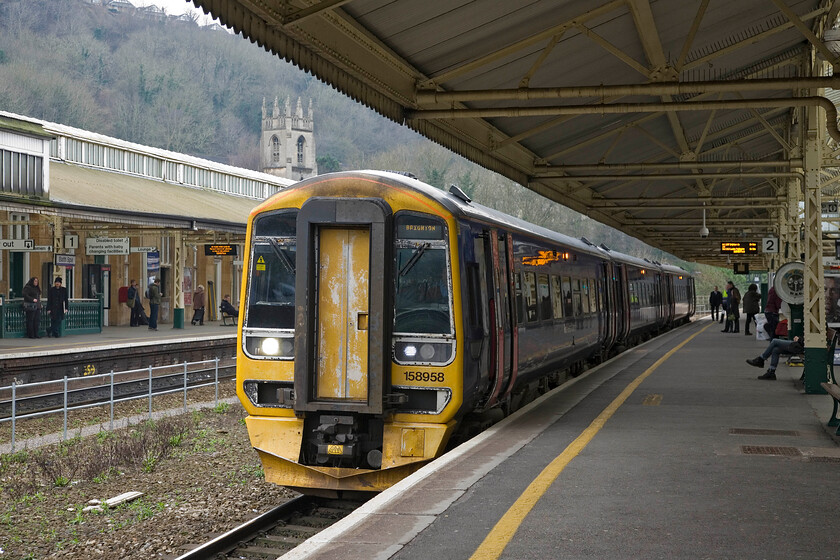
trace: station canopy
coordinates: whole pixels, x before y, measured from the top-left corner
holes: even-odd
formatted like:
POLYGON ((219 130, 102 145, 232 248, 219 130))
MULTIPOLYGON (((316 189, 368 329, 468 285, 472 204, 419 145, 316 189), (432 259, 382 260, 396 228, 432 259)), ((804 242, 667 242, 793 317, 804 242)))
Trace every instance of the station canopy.
POLYGON ((780 237, 786 215, 800 219, 801 198, 790 199, 791 183, 802 189, 802 139, 807 111, 819 106, 826 143, 823 182, 828 196, 836 196, 837 185, 830 168, 840 133, 830 89, 839 88, 830 71, 838 52, 832 39, 838 8, 834 0, 557 0, 553 1, 517 0, 194 0, 196 4, 239 33, 392 120, 405 125, 461 155, 543 195, 686 260, 723 265, 720 242, 760 241, 766 237, 780 237), (705 215, 709 238, 698 235, 705 215))

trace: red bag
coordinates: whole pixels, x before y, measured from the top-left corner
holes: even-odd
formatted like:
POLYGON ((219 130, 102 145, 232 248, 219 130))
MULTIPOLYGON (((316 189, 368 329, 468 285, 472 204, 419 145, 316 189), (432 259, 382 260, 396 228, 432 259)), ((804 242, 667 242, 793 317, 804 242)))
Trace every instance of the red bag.
POLYGON ((775 332, 776 336, 786 337, 788 334, 788 322, 786 319, 779 322, 776 328, 775 332))

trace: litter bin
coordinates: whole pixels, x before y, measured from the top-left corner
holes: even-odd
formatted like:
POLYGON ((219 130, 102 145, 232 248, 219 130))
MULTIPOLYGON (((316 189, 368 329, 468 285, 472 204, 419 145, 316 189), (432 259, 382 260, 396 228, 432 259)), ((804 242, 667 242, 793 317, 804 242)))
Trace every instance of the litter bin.
POLYGON ((185 308, 175 308, 173 316, 173 328, 178 329, 184 329, 185 308))

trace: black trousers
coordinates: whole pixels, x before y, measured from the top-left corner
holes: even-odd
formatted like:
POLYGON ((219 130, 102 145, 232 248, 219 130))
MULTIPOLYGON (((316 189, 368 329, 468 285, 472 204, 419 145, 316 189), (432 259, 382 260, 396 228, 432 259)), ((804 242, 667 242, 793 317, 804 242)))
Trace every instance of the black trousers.
POLYGON ((719 303, 716 305, 712 305, 711 308, 712 320, 717 320, 720 307, 719 303))
POLYGON ((194 315, 191 322, 193 324, 198 323, 202 325, 203 325, 204 312, 204 308, 203 307, 194 310, 194 315))
POLYGON ((33 310, 25 310, 26 322, 26 336, 29 338, 37 338, 40 326, 40 308, 33 310))

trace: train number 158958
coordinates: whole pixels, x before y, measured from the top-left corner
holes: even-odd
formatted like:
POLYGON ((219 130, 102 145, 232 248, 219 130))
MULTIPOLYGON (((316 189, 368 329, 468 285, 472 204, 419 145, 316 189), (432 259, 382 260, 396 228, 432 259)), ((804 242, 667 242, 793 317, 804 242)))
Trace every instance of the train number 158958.
POLYGON ((405 378, 408 381, 437 382, 444 382, 445 378, 443 372, 413 371, 404 372, 405 378))

